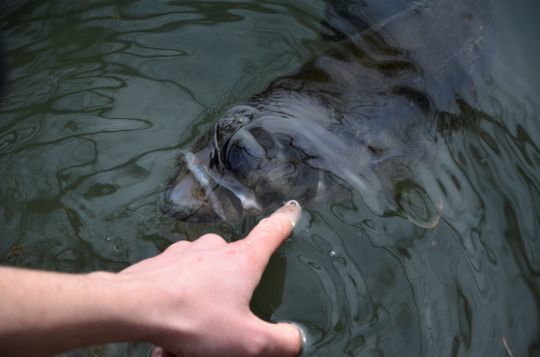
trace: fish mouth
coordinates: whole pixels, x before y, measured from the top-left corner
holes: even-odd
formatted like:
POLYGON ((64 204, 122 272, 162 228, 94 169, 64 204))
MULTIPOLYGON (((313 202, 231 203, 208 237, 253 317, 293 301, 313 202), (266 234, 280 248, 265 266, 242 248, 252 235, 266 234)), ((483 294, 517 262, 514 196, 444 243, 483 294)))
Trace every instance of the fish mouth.
POLYGON ((193 222, 211 222, 219 220, 220 218, 207 201, 205 196, 200 194, 203 190, 191 176, 188 175, 183 177, 176 183, 168 187, 161 195, 161 203, 160 207, 162 212, 180 221, 193 222))
POLYGON ((222 220, 230 224, 238 224, 244 216, 245 210, 245 187, 232 181, 222 174, 217 174, 209 169, 199 161, 194 153, 186 153, 179 158, 180 169, 176 177, 161 195, 161 211, 166 214, 178 220, 188 222, 213 222, 222 220))

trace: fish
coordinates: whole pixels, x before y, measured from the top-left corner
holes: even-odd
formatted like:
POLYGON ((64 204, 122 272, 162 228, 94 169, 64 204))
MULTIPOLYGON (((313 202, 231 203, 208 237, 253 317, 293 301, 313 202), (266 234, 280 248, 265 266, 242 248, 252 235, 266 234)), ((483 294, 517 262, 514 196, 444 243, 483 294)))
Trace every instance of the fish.
POLYGON ((465 107, 474 106, 477 87, 484 77, 483 66, 486 33, 484 4, 477 0, 456 0, 408 1, 400 1, 399 11, 392 13, 376 1, 338 1, 328 2, 322 33, 334 46, 328 51, 309 61, 294 73, 275 79, 263 91, 228 109, 192 147, 179 155, 177 173, 162 194, 161 208, 164 213, 185 222, 205 222, 221 220, 234 225, 249 216, 266 214, 292 198, 309 208, 356 194, 360 195, 367 208, 380 215, 396 212, 420 226, 428 228, 437 225, 443 205, 442 193, 430 171, 441 149, 440 136, 444 124, 461 117, 465 107))

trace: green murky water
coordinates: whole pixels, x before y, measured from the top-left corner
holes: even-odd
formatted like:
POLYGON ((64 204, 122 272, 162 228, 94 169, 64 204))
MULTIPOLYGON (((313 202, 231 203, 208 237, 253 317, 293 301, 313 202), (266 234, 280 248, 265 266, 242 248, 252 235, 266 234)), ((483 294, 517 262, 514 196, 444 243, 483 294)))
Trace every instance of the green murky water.
MULTIPOLYGON (((159 195, 175 171, 175 159, 180 149, 190 147, 224 109, 262 90, 271 80, 291 72, 329 48, 319 33, 325 5, 320 1, 3 1, 0 7, 0 22, 8 77, 0 107, 0 264, 75 272, 103 269, 116 271, 143 258, 155 255, 173 241, 195 238, 206 231, 216 231, 231 239, 243 234, 253 222, 232 229, 222 224, 185 225, 162 215, 158 203, 159 195)), ((540 228, 540 74, 536 64, 540 56, 538 6, 533 0, 510 5, 501 0, 492 0, 490 6, 490 25, 495 31, 488 88, 482 88, 482 115, 477 115, 478 127, 447 137, 447 177, 456 182, 457 191, 438 226, 426 230, 398 217, 379 217, 359 208, 331 206, 308 210, 293 237, 272 260, 253 302, 254 311, 273 320, 293 320, 305 325, 311 339, 307 353, 325 356, 349 355, 422 356, 540 355, 540 228)), ((144 355, 147 347, 118 345, 94 350, 97 355, 144 355)))

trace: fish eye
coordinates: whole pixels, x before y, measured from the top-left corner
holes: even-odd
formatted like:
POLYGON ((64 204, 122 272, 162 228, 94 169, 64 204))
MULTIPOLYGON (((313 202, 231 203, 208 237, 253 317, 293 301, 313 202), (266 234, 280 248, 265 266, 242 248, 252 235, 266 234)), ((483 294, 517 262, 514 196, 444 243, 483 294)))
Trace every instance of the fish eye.
POLYGON ((382 155, 384 151, 384 149, 371 145, 367 145, 367 148, 373 155, 378 156, 382 155))
POLYGON ((235 115, 234 122, 238 124, 243 124, 245 121, 245 119, 243 115, 237 115, 236 117, 235 115))

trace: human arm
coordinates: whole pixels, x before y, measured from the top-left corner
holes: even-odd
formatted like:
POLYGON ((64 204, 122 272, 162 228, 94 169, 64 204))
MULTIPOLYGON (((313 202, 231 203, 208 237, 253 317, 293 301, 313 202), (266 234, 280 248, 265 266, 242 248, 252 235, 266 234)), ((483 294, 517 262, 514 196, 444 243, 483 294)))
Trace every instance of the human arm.
POLYGON ((253 292, 272 253, 290 233, 301 211, 298 205, 288 205, 278 210, 270 217, 260 222, 245 239, 232 243, 227 243, 217 235, 206 235, 193 242, 178 242, 159 255, 136 264, 117 274, 101 272, 83 275, 38 272, 7 268, 0 269, 0 289, 3 293, 0 308, 0 355, 46 355, 81 346, 119 341, 149 341, 175 354, 196 355, 297 355, 302 347, 299 329, 291 324, 270 324, 259 319, 249 311, 249 303, 253 292))

